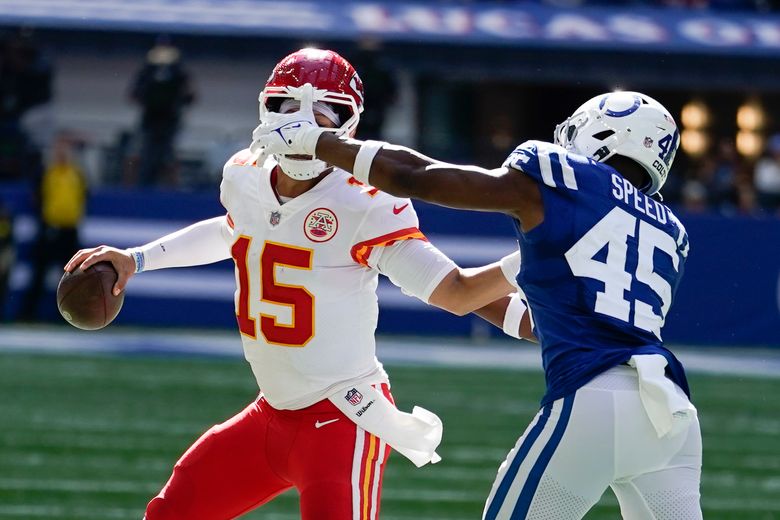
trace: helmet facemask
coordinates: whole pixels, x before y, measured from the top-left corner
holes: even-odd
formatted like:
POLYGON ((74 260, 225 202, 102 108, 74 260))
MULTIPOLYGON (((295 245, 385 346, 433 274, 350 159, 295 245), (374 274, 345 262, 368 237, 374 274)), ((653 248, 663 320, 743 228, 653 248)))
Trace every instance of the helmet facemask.
MULTIPOLYGON (((336 126, 332 128, 322 127, 327 131, 339 136, 344 135, 354 136, 359 120, 359 114, 358 109, 354 101, 350 96, 338 94, 315 88, 313 94, 314 112, 325 116, 336 126), (340 125, 346 115, 346 121, 340 125)), ((300 105, 299 89, 295 87, 268 87, 262 91, 259 97, 260 107, 260 119, 264 121, 264 116, 270 112, 283 113, 291 113, 297 111, 300 105)), ((329 168, 328 164, 312 157, 308 159, 279 154, 274 156, 284 173, 296 180, 306 180, 315 178, 329 168)))

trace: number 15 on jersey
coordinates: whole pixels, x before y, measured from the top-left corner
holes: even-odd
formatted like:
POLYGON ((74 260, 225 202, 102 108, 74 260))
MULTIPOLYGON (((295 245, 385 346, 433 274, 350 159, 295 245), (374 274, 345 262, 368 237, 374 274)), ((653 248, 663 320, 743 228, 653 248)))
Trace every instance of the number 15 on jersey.
POLYGON ((232 246, 231 253, 236 265, 238 280, 238 301, 236 307, 238 325, 241 333, 253 339, 257 338, 257 320, 250 314, 250 299, 259 294, 262 301, 277 305, 291 307, 292 323, 288 325, 279 322, 276 316, 260 314, 260 331, 268 343, 288 347, 304 347, 314 336, 314 296, 303 286, 283 284, 276 280, 276 266, 306 270, 312 270, 313 250, 269 241, 265 241, 260 258, 260 287, 258 293, 253 293, 250 282, 248 256, 252 238, 242 234, 232 246))

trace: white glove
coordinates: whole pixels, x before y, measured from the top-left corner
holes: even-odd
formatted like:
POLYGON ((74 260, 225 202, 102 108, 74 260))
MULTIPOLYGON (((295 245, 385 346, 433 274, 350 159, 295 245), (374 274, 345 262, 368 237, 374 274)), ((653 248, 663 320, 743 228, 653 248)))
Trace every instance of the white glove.
POLYGON ((250 147, 250 152, 257 154, 279 154, 283 155, 296 154, 314 156, 317 142, 320 135, 327 130, 319 127, 315 119, 313 111, 313 86, 308 83, 299 88, 289 88, 294 94, 296 90, 300 92, 300 109, 296 112, 285 114, 281 114, 269 112, 263 118, 260 125, 253 132, 253 141, 250 147))

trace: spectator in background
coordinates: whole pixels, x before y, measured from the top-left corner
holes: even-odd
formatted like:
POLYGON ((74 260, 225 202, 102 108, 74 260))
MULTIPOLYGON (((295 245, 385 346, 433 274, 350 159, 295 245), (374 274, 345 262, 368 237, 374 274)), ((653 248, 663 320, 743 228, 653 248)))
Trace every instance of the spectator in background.
POLYGON ((736 193, 736 181, 741 169, 741 163, 733 140, 729 138, 723 138, 719 141, 716 153, 712 173, 709 179, 709 185, 712 201, 716 206, 722 209, 733 206, 737 198, 736 193))
POLYGON ((15 248, 13 236, 13 222, 12 215, 0 200, 0 322, 5 321, 5 312, 6 300, 8 292, 8 285, 11 269, 13 265, 15 257, 15 248))
POLYGON ((755 167, 754 174, 754 184, 760 206, 771 212, 780 213, 780 134, 776 134, 769 138, 767 145, 767 155, 758 161, 755 167))
POLYGON ((138 167, 139 185, 146 186, 165 184, 175 184, 175 169, 174 142, 178 132, 183 108, 191 104, 195 98, 189 77, 180 62, 180 51, 165 38, 159 38, 154 47, 148 51, 146 62, 135 78, 131 90, 131 97, 142 109, 140 128, 140 163, 138 167))
POLYGON ((681 202, 684 209, 690 213, 703 213, 708 210, 707 195, 707 191, 703 184, 698 180, 694 179, 688 179, 683 185, 681 191, 681 202))
POLYGON ((737 205, 737 177, 741 169, 741 163, 732 140, 723 137, 718 143, 717 148, 714 153, 705 157, 696 168, 691 181, 697 181, 706 192, 706 197, 709 207, 715 211, 728 213, 732 212, 737 205))
POLYGON ((69 259, 73 251, 79 249, 78 227, 85 213, 87 197, 87 187, 84 175, 75 160, 72 139, 66 135, 59 135, 55 141, 50 162, 41 178, 38 191, 39 223, 38 235, 33 252, 33 272, 31 281, 24 298, 20 319, 29 321, 37 319, 39 302, 44 292, 47 272, 50 266, 55 265, 59 266, 69 259))
POLYGON ((40 153, 35 148, 24 131, 20 121, 25 112, 38 105, 48 102, 52 96, 52 69, 28 31, 9 36, 0 37, 0 179, 18 178, 37 174, 40 167, 40 153), (30 165, 37 165, 36 171, 30 171, 30 165))
POLYGON ((737 182, 735 191, 736 197, 736 210, 738 214, 745 215, 758 215, 760 212, 760 207, 757 200, 757 195, 751 183, 746 181, 745 177, 741 177, 737 182))

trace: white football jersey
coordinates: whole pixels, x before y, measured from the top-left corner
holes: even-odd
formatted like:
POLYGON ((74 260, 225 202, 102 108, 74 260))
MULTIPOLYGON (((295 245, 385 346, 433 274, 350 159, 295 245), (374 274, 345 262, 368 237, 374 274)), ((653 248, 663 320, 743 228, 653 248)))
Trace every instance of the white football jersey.
POLYGON ((324 399, 340 388, 358 383, 374 384, 387 381, 387 376, 376 356, 374 334, 378 317, 377 287, 378 273, 370 259, 373 251, 398 241, 425 238, 418 228, 418 219, 410 200, 393 197, 361 184, 343 170, 336 169, 310 190, 283 204, 278 201, 272 186, 275 163, 270 157, 262 167, 248 163, 251 154, 245 150, 238 153, 225 165, 221 187, 221 202, 228 211, 228 221, 233 229, 232 256, 236 265, 236 313, 246 358, 250 363, 262 393, 271 405, 279 409, 299 409, 324 399))

